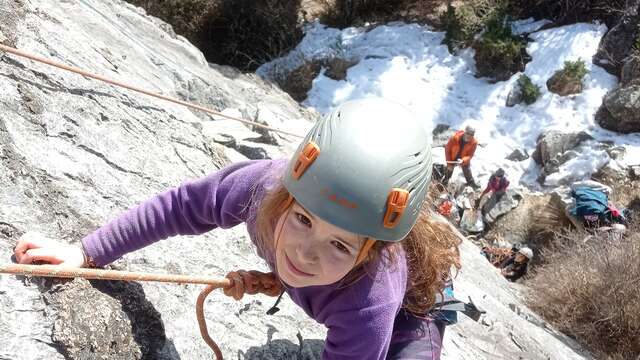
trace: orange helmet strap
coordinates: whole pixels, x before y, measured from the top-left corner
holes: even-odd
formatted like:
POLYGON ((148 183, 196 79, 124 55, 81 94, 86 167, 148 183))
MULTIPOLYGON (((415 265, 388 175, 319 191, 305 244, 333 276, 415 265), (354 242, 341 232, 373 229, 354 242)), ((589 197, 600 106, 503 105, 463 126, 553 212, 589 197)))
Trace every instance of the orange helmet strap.
POLYGON ((373 246, 375 244, 376 240, 369 238, 368 237, 360 250, 355 263, 356 266, 360 264, 363 260, 364 261, 367 256, 369 251, 373 246))

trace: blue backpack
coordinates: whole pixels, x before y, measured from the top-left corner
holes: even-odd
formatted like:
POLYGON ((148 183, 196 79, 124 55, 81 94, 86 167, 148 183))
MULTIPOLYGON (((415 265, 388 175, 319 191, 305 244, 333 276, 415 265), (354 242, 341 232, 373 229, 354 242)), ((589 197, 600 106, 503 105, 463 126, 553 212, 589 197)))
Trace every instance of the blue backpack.
POLYGON ((608 207, 608 195, 602 191, 584 187, 582 188, 578 188, 572 191, 571 195, 575 200, 576 204, 575 208, 571 209, 571 214, 580 218, 584 217, 586 215, 596 215, 602 221, 610 220, 610 211, 608 207))

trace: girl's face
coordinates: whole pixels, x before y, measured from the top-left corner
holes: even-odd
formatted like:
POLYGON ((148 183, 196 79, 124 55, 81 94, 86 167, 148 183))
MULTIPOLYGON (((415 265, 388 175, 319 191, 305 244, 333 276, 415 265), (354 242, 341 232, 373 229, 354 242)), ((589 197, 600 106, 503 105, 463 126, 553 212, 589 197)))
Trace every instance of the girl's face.
POLYGON ((332 284, 343 278, 355 265, 356 259, 364 240, 355 234, 344 230, 328 223, 304 209, 301 205, 294 201, 290 209, 281 216, 277 223, 274 236, 277 240, 276 260, 278 275, 288 285, 294 287, 301 287, 332 284))

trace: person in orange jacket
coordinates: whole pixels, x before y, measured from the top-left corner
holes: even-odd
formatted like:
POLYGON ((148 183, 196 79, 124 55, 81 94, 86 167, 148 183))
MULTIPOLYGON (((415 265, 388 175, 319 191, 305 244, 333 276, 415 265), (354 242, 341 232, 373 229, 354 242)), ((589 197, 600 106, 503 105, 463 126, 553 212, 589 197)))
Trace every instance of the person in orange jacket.
POLYGON ((449 180, 453 173, 455 166, 460 165, 466 180, 467 184, 475 189, 479 188, 475 182, 470 169, 470 162, 475 152, 478 142, 474 137, 475 133, 475 129, 471 126, 467 126, 464 131, 460 130, 455 133, 449 140, 445 148, 445 155, 447 163, 447 167, 445 176, 442 184, 447 185, 449 180))

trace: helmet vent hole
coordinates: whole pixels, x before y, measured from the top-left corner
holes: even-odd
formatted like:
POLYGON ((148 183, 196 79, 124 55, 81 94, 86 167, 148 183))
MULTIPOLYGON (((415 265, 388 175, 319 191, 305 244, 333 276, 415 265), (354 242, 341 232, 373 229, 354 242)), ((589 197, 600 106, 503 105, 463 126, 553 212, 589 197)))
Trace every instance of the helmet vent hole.
POLYGON ((418 152, 414 154, 414 157, 417 157, 421 155, 421 152, 418 152))

